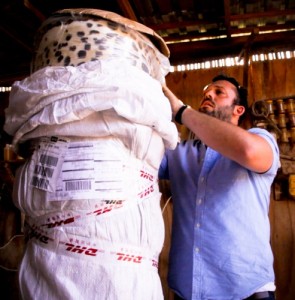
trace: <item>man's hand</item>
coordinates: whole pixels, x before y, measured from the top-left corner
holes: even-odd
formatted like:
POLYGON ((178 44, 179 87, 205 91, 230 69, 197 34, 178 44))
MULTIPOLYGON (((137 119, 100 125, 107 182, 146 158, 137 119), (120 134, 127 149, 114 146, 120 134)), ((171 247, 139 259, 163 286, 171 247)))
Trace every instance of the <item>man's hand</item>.
POLYGON ((172 111, 173 118, 174 118, 176 114, 179 110, 184 104, 181 100, 177 98, 171 90, 165 85, 163 85, 162 88, 164 94, 168 99, 170 103, 172 111))

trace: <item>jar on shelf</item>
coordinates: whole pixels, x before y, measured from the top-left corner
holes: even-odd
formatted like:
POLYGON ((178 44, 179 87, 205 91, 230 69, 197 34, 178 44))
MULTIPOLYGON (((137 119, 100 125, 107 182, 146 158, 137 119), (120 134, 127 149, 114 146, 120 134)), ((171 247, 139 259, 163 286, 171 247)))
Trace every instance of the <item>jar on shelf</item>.
POLYGON ((278 116, 278 127, 281 128, 285 128, 286 126, 286 117, 284 113, 280 113, 278 116))
POLYGON ((289 114, 295 112, 295 104, 294 99, 290 98, 289 100, 288 98, 286 102, 287 110, 289 114))
POLYGON ((277 101, 276 99, 277 109, 279 114, 284 113, 285 113, 284 103, 283 99, 278 99, 277 101))
POLYGON ((271 99, 267 100, 266 99, 266 104, 268 112, 269 115, 274 114, 273 104, 273 100, 271 99))

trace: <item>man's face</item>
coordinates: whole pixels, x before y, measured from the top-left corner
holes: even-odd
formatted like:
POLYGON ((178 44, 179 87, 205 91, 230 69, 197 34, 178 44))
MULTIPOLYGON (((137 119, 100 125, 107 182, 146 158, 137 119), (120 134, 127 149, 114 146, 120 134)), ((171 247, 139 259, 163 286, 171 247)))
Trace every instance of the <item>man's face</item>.
POLYGON ((236 87, 231 83, 225 80, 222 80, 211 83, 204 88, 203 93, 203 98, 200 106, 199 111, 211 116, 212 116, 224 121, 231 122, 233 111, 235 106, 234 101, 236 98, 236 87))

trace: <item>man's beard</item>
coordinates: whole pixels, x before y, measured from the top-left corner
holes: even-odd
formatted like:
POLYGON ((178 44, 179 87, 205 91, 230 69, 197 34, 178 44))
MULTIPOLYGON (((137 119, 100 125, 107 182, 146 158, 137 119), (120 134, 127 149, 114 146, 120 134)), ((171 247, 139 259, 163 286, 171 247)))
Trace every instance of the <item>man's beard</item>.
POLYGON ((217 108, 212 111, 213 110, 208 110, 207 107, 199 108, 199 112, 204 113, 208 115, 216 118, 223 121, 227 122, 231 122, 232 114, 234 106, 235 105, 230 105, 232 106, 226 106, 217 108))

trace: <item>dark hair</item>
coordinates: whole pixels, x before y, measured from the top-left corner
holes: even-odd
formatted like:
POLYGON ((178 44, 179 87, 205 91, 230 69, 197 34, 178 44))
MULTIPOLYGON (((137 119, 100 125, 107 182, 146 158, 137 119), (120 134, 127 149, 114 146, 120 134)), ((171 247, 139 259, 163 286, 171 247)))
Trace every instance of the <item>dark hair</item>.
POLYGON ((246 118, 246 114, 248 110, 248 100, 247 102, 248 93, 246 88, 241 86, 238 81, 234 78, 223 74, 222 74, 215 76, 212 80, 212 82, 217 82, 215 81, 223 80, 227 81, 231 83, 236 87, 237 91, 237 96, 238 96, 235 100, 234 104, 243 106, 245 108, 245 112, 244 114, 240 116, 239 123, 240 123, 246 118))

